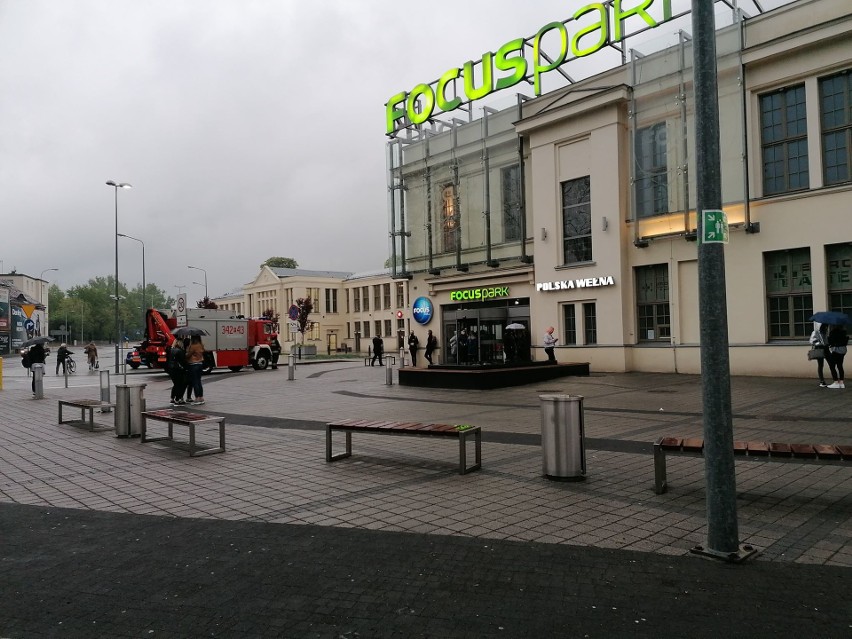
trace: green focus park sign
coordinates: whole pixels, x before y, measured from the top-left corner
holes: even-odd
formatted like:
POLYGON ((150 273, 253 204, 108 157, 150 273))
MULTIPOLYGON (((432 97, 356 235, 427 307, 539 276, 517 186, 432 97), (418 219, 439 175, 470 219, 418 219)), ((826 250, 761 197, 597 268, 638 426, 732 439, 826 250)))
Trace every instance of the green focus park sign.
POLYGON ((409 91, 403 91, 391 97, 386 104, 386 134, 391 136, 408 126, 422 124, 438 112, 448 113, 467 103, 484 98, 494 92, 514 86, 523 81, 531 81, 536 97, 542 94, 541 79, 544 74, 557 68, 569 59, 589 56, 605 47, 646 29, 655 27, 672 19, 672 0, 606 0, 581 6, 566 22, 552 22, 540 28, 535 36, 510 40, 493 52, 485 52, 479 61, 467 61, 461 66, 447 70, 437 81, 419 84, 409 91), (555 56, 543 50, 542 41, 546 36, 555 34, 559 40, 559 49, 555 56), (480 82, 476 85, 474 69, 481 61, 480 82), (627 20, 639 27, 628 34, 627 20), (461 93, 456 87, 460 79, 464 85, 461 93), (529 60, 527 49, 531 42, 532 52, 529 60))

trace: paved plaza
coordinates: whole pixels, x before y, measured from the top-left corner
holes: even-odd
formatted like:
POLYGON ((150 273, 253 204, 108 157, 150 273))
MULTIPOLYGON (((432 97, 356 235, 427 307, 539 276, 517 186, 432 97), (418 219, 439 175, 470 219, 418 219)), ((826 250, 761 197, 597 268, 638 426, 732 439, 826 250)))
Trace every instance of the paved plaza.
MULTIPOLYGON (((694 376, 662 374, 600 374, 490 391, 424 389, 386 385, 385 369, 365 367, 360 360, 300 364, 291 382, 286 369, 206 375, 204 412, 227 417, 227 453, 190 459, 182 447, 57 424, 57 399, 99 398, 98 376, 84 370, 68 379, 47 375, 44 400, 33 400, 26 372, 14 357, 6 359, 0 412, 0 637, 636 637, 844 637, 852 635, 852 466, 736 461, 740 540, 761 551, 750 563, 734 565, 698 557, 688 550, 706 542, 704 467, 701 458, 673 457, 668 460, 669 493, 655 496, 651 443, 659 436, 701 437, 701 379, 694 376), (483 426, 482 470, 459 476, 456 444, 438 439, 354 434, 352 458, 325 463, 325 422, 345 418, 466 423, 483 426), (553 482, 542 477, 539 394, 556 392, 584 396, 587 474, 585 482, 553 482)), ((732 378, 735 438, 771 442, 852 444, 852 391, 819 389, 816 379, 732 378)), ((170 386, 164 374, 140 370, 127 374, 128 384, 143 384, 148 408, 166 407, 170 386)), ((201 442, 216 443, 215 427, 201 429, 201 442)), ((113 415, 95 413, 97 423, 112 427, 113 415)), ((186 429, 177 427, 176 438, 186 440, 186 429)))

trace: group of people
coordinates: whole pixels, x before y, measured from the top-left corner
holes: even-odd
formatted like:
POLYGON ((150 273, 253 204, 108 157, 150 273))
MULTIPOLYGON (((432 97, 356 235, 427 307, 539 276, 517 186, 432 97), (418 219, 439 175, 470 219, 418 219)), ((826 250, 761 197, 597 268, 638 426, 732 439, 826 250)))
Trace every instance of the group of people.
MULTIPOLYGON (((379 366, 383 366, 384 344, 382 338, 377 335, 372 338, 372 358, 370 364, 373 367, 378 359, 379 366)), ((411 356, 412 366, 417 367, 417 356, 419 348, 420 340, 412 330, 407 339, 409 353, 411 356)), ((437 339, 433 334, 431 330, 428 330, 426 340, 425 351, 424 355, 429 364, 433 364, 432 356, 437 347, 437 339)))
POLYGON ((816 353, 816 357, 820 387, 825 387, 833 389, 845 389, 843 361, 847 350, 849 338, 844 326, 823 324, 815 322, 813 331, 809 340, 816 353), (824 375, 824 362, 828 363, 833 382, 827 385, 824 375))
POLYGON ((167 354, 166 369, 172 383, 170 402, 172 406, 185 404, 200 405, 205 404, 203 387, 201 381, 205 349, 200 336, 195 335, 190 338, 175 338, 167 354))

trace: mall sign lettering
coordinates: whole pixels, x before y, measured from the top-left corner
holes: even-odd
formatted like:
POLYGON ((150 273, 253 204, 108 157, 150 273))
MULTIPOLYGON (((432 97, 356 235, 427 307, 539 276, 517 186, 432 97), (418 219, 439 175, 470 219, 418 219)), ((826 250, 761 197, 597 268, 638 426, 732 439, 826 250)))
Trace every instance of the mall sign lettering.
POLYGON ((530 38, 517 38, 503 44, 496 53, 486 52, 481 56, 480 86, 475 86, 474 61, 467 61, 463 65, 446 71, 436 82, 418 84, 410 91, 403 91, 391 97, 386 104, 386 134, 391 135, 405 126, 422 124, 431 118, 437 110, 447 113, 466 103, 484 98, 493 92, 514 86, 531 78, 536 97, 542 94, 541 76, 563 64, 570 53, 573 58, 585 57, 631 35, 626 28, 627 19, 634 18, 638 27, 635 32, 658 26, 672 18, 672 0, 607 0, 591 3, 579 8, 569 20, 552 22, 540 28, 536 35, 530 38), (560 45, 557 53, 542 52, 542 38, 551 31, 558 36, 560 45), (454 90, 457 79, 463 79, 463 96, 454 90), (531 61, 526 58, 525 48, 531 39, 532 43, 531 61), (448 97, 447 90, 449 84, 453 85, 455 97, 448 97))
POLYGON ((545 291, 568 290, 587 288, 606 286, 612 286, 615 284, 613 276, 604 276, 602 277, 590 278, 536 283, 536 291, 545 291))
POLYGON ((500 287, 484 288, 459 290, 450 292, 450 301, 464 301, 468 300, 477 301, 494 298, 505 297, 509 296, 509 286, 504 286, 500 287))

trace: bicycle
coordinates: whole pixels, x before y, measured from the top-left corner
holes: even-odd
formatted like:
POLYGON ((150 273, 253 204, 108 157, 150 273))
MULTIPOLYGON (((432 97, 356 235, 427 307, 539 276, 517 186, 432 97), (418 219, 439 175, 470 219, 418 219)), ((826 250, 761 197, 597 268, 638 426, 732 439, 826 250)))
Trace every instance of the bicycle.
POLYGON ((73 358, 69 353, 65 360, 65 365, 67 368, 69 374, 74 374, 76 371, 76 363, 73 358))

